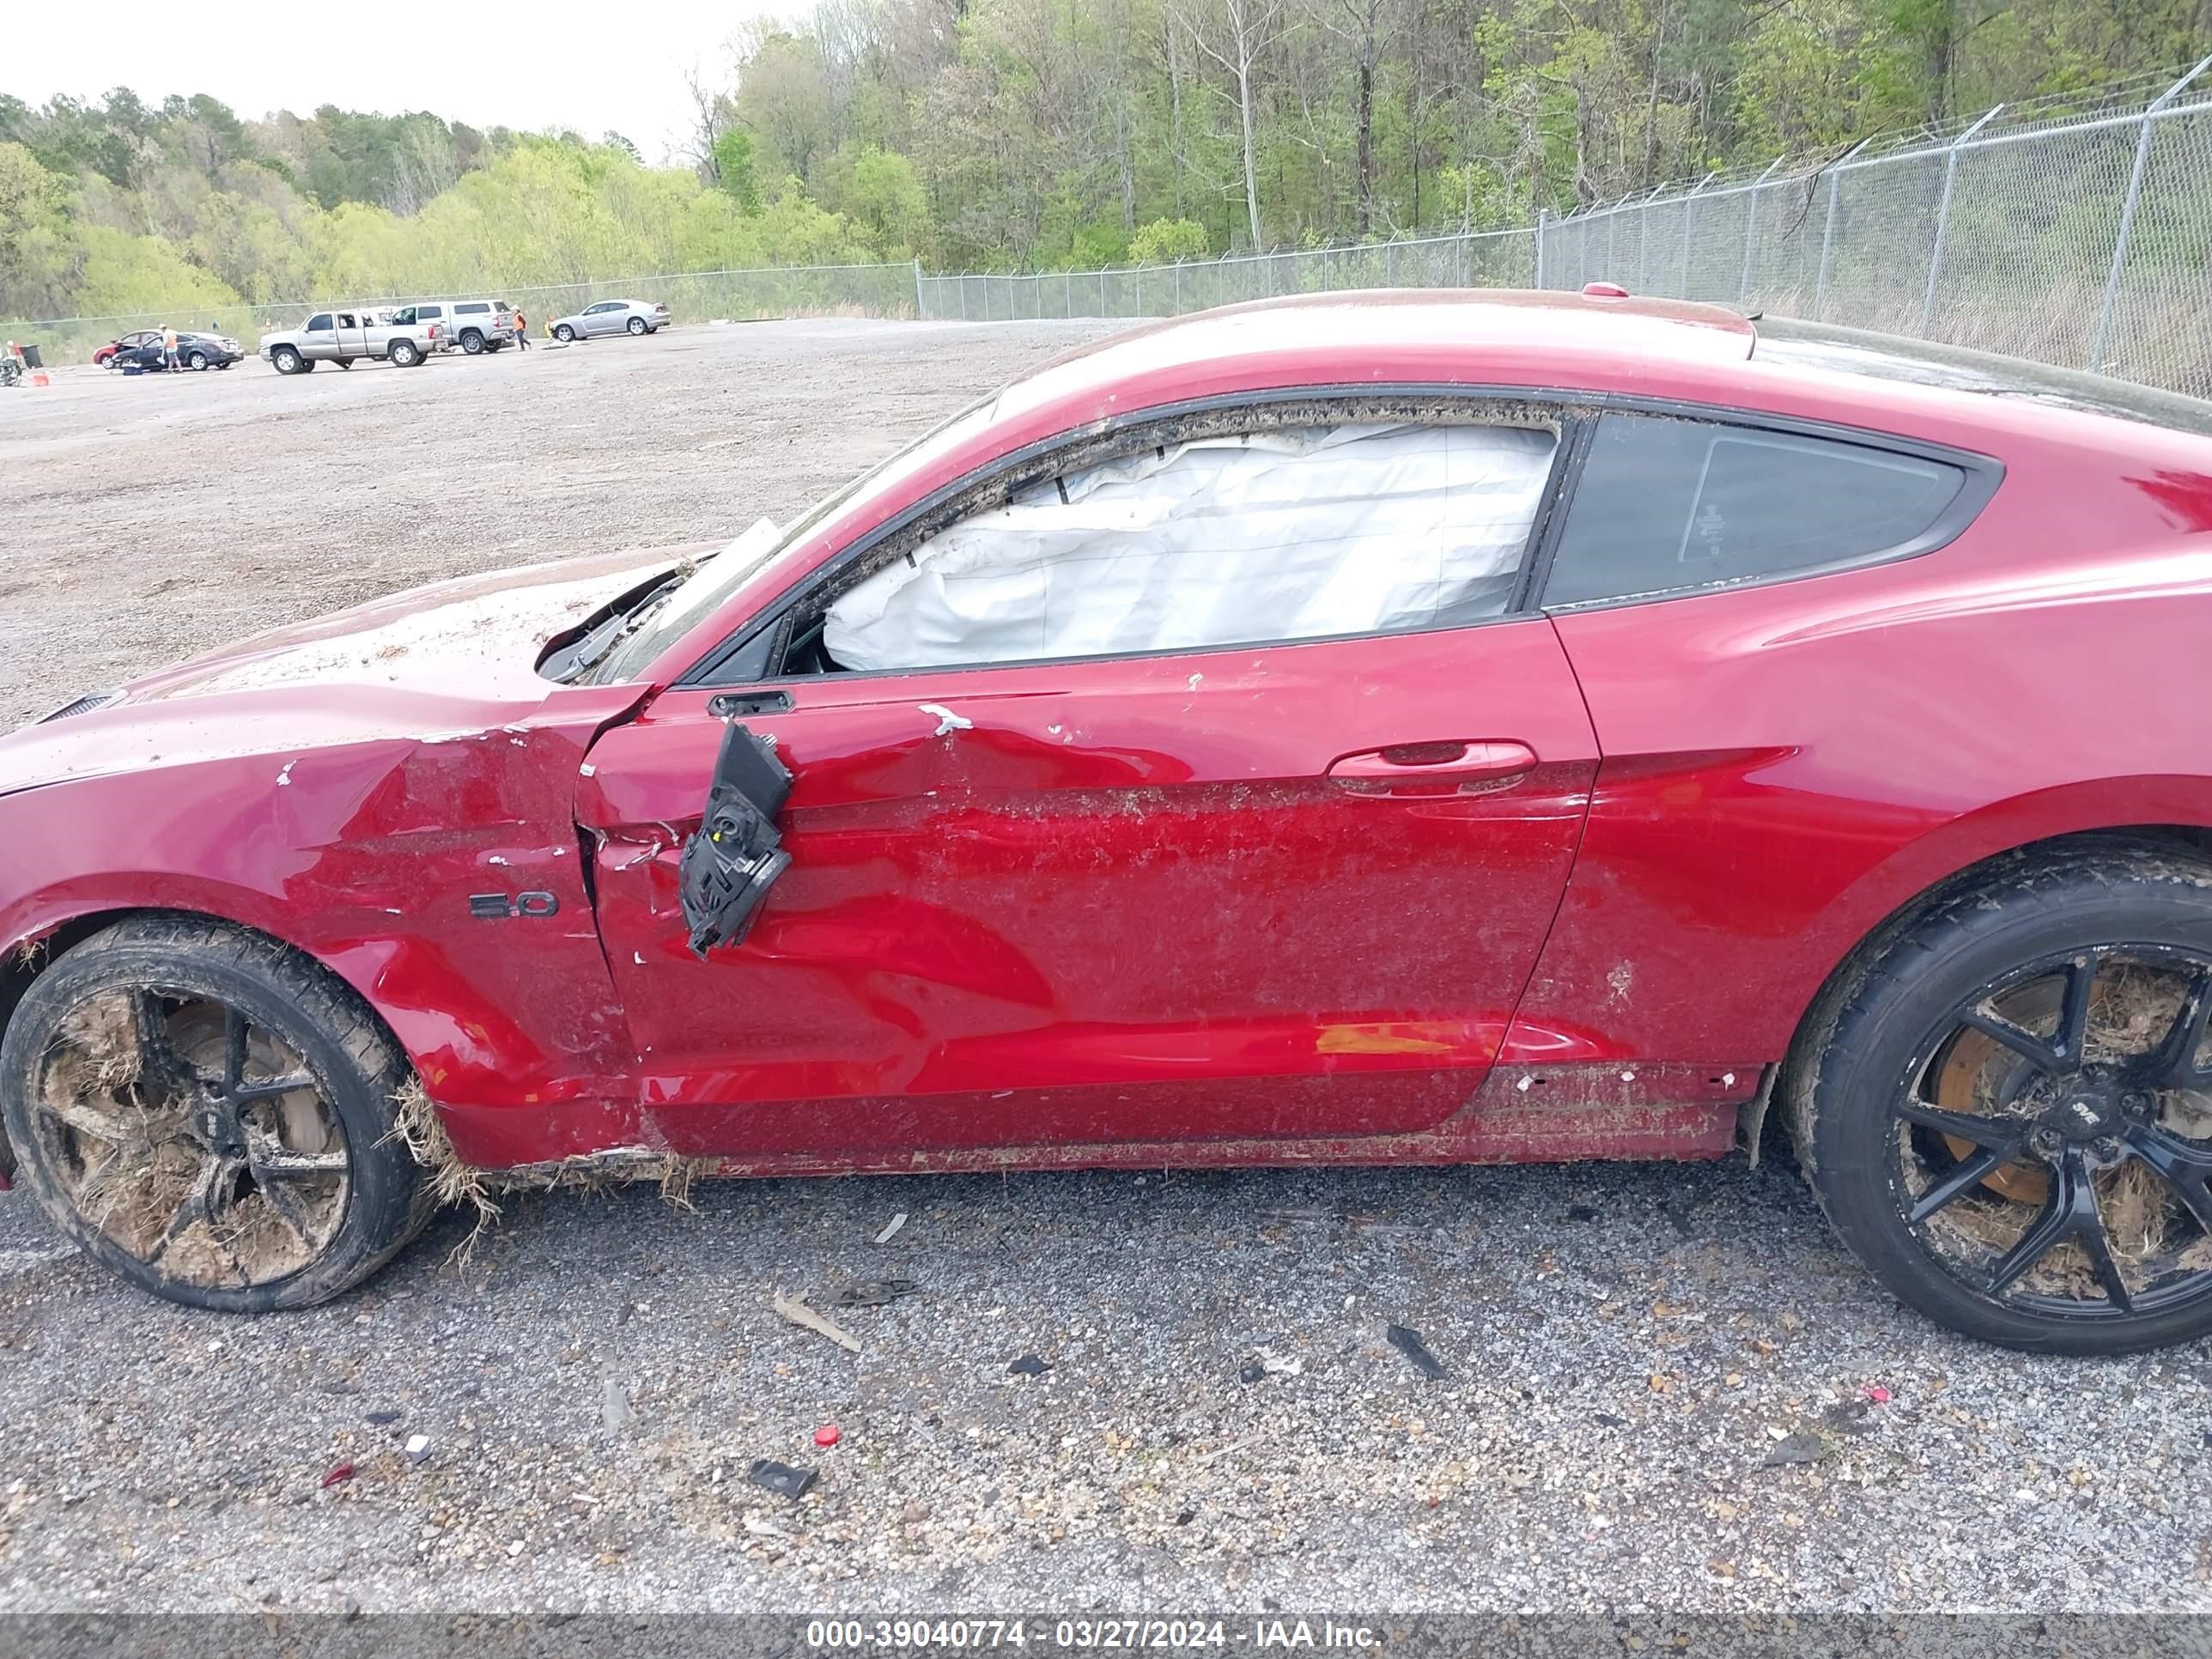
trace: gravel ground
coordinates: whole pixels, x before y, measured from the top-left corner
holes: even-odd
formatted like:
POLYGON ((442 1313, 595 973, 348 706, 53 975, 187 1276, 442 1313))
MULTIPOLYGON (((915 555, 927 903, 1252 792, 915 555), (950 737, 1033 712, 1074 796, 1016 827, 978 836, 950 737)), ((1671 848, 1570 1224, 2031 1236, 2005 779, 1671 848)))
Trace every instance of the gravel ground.
MULTIPOLYGON (((1706 1166, 784 1181, 702 1187, 687 1213, 647 1191, 522 1195, 464 1267, 450 1218, 363 1291, 318 1311, 251 1321, 187 1313, 131 1293, 64 1249, 24 1200, 0 1202, 0 1609, 641 1610, 1122 1608, 2212 1611, 2206 1348, 2108 1364, 2026 1358, 1953 1340, 1897 1307, 1843 1255, 1792 1171, 1706 1166), (769 1297, 892 1276, 920 1287, 890 1305, 835 1312, 863 1344, 856 1357, 775 1316, 769 1297), (747 1484, 760 1458, 820 1469, 797 1504, 747 1484), (1448 1374, 1428 1382, 1384 1339, 1391 1322, 1418 1329, 1448 1374)), ((759 513, 786 514, 986 386, 1087 333, 1079 325, 971 328, 837 322, 771 325, 286 381, 251 363, 224 374, 131 381, 65 370, 48 391, 0 394, 9 561, 0 570, 0 717, 18 718, 213 641, 419 581, 538 556, 732 533, 759 513)))

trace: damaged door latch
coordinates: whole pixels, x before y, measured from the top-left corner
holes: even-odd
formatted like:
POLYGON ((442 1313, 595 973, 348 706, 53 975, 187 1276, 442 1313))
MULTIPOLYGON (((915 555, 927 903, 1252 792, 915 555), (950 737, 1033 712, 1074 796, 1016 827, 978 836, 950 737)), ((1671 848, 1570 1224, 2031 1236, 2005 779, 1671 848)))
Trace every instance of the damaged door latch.
POLYGON ((791 862, 775 819, 790 793, 793 775, 775 754, 773 738, 755 734, 741 724, 727 726, 716 764, 702 825, 685 842, 679 866, 681 901, 692 951, 702 959, 717 945, 742 942, 769 887, 791 862))

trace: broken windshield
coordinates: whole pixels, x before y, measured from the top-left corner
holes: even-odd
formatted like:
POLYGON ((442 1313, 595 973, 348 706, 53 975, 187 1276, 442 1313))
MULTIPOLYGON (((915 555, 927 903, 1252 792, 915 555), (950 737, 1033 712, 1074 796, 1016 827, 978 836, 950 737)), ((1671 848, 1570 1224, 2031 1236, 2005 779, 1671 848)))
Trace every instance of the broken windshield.
POLYGON ((750 580, 805 541, 815 530, 864 495, 885 489, 919 472, 967 441, 989 423, 1000 394, 995 392, 960 410, 902 450, 828 495, 785 530, 763 518, 726 547, 700 560, 696 571, 661 598, 641 623, 613 645, 586 678, 597 683, 611 683, 635 677, 750 580))

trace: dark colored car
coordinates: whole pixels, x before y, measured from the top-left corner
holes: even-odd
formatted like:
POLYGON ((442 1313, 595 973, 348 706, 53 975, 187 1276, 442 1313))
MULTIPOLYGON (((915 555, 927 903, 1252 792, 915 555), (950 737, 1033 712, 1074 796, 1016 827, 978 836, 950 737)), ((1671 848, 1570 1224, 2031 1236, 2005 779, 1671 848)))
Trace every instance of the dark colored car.
POLYGON ((781 532, 453 581, 252 639, 73 706, 0 742, 0 1105, 24 1186, 90 1254, 160 1295, 242 1311, 312 1304, 365 1278, 483 1170, 509 1177, 1720 1158, 1779 1115, 1838 1233, 1897 1295, 1960 1331, 2031 1349, 2117 1352, 2212 1330, 2212 712, 2195 675, 2212 623, 2212 408, 2088 379, 1686 305, 1593 296, 1456 294, 1317 296, 1160 323, 1061 359, 964 412, 781 532))
MULTIPOLYGON (((155 330, 130 333, 95 350, 92 361, 101 367, 161 370, 167 368, 162 331, 155 330)), ((246 356, 237 339, 215 334, 178 331, 177 349, 179 368, 198 370, 227 368, 246 356)))

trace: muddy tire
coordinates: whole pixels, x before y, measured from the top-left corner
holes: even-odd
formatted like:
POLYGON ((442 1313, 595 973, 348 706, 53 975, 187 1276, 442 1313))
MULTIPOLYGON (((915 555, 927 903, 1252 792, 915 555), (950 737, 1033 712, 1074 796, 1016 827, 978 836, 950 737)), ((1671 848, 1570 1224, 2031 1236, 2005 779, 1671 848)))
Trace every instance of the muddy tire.
POLYGON ((86 1253, 141 1289, 190 1307, 252 1313, 304 1308, 336 1297, 374 1273, 421 1230, 435 1206, 422 1170, 393 1133, 393 1098, 411 1077, 406 1060, 374 1017, 339 980, 276 942, 222 924, 185 917, 149 917, 121 923, 70 950, 32 981, 0 1042, 0 1109, 18 1160, 17 1181, 86 1253))
POLYGON ((1889 934, 1816 1010, 1792 1057, 1790 1103, 1801 1162, 1842 1242, 1899 1298, 1957 1332, 2021 1350, 2094 1355, 2125 1353, 2192 1340, 2212 1331, 2212 867, 2113 844, 2021 856, 1889 934))
POLYGON ((289 375, 304 372, 313 366, 296 349, 289 345, 282 345, 274 349, 271 356, 272 365, 278 374, 289 375))

